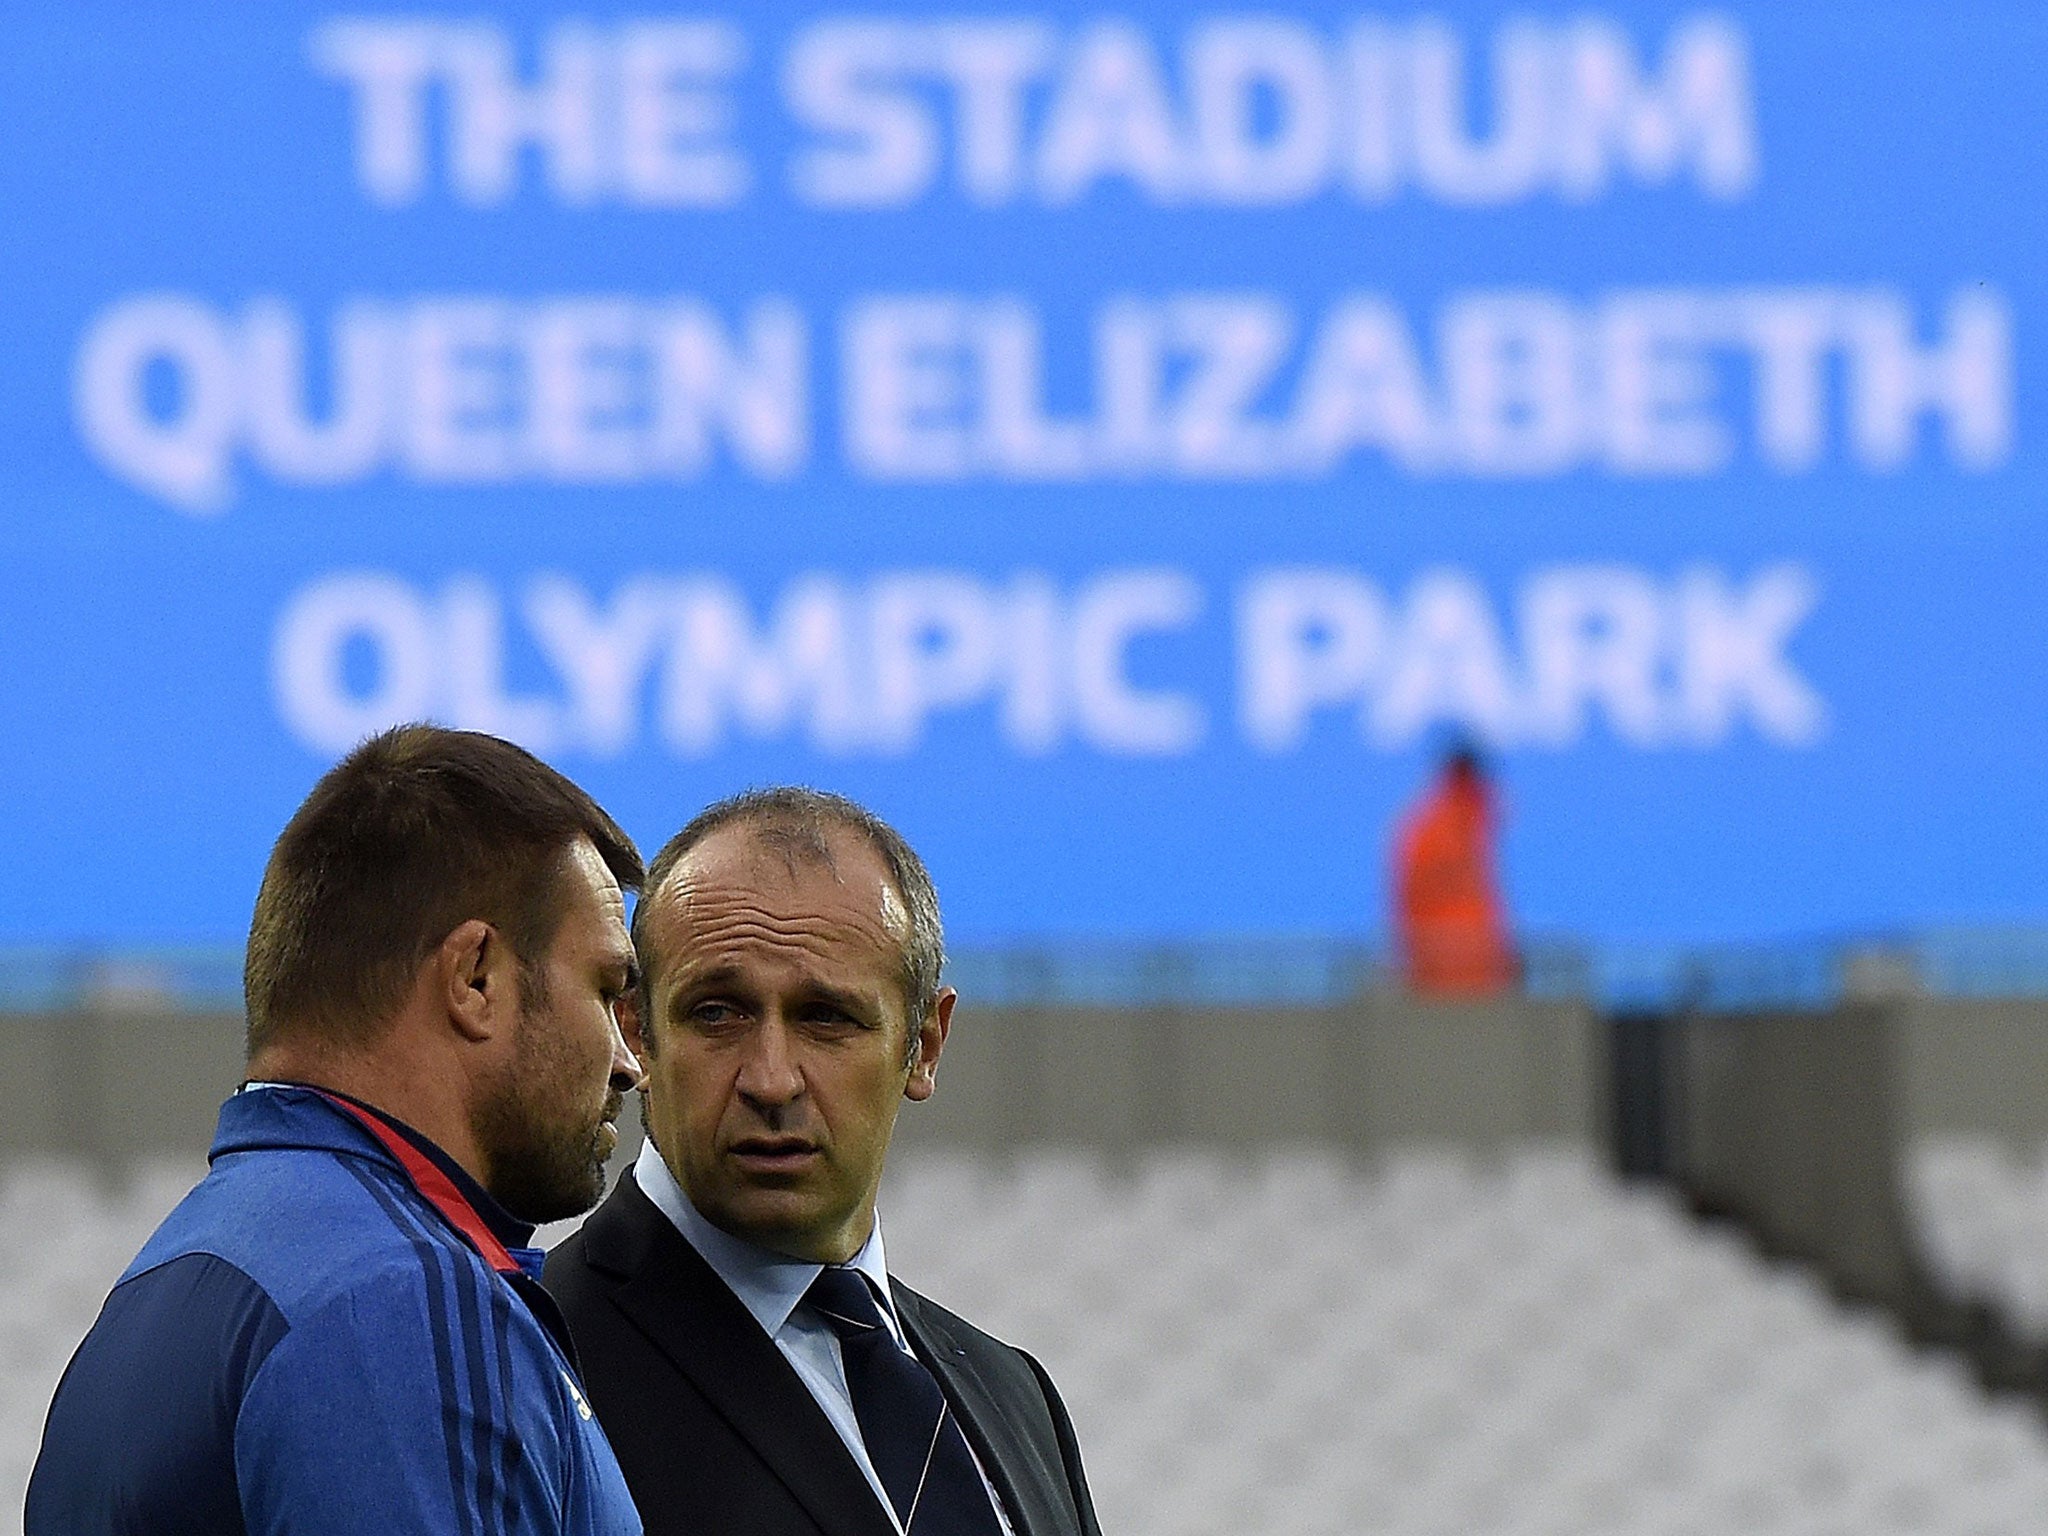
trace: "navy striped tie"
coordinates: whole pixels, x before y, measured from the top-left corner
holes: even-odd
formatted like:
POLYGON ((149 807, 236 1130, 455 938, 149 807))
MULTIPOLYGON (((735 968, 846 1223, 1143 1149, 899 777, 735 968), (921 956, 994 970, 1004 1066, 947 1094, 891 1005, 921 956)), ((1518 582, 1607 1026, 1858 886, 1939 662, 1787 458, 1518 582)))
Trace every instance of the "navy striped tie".
POLYGON ((884 1323, 873 1290, 859 1271, 827 1266, 810 1287, 805 1300, 828 1321, 839 1338, 848 1386, 865 1448, 907 1536, 1001 1536, 994 1508, 961 1430, 936 1380, 918 1359, 900 1347, 884 1323))

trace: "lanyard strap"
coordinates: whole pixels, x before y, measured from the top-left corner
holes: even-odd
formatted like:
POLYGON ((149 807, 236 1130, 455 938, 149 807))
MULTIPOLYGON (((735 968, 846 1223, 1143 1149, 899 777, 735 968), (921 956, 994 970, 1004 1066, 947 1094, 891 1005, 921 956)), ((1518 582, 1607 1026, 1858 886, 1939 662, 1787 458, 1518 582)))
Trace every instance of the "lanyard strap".
POLYGON ((362 1123, 399 1162, 421 1195, 475 1248, 494 1271, 503 1274, 521 1274, 520 1267, 478 1212, 447 1175, 408 1140, 375 1115, 345 1099, 323 1092, 321 1096, 362 1123))

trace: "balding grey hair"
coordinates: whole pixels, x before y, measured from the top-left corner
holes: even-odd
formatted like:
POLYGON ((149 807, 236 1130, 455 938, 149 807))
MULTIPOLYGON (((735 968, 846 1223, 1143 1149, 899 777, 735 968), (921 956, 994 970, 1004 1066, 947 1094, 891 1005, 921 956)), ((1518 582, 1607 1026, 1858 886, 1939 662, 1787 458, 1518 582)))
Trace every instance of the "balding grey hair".
MULTIPOLYGON (((945 957, 942 921, 935 887, 921 859, 899 832, 878 816, 845 796, 801 786, 754 788, 714 803, 696 815, 662 847, 648 867, 643 896, 634 913, 632 934, 641 969, 643 1013, 651 1009, 654 982, 661 958, 653 950, 649 913, 672 871, 693 848, 724 827, 742 826, 762 844, 795 865, 807 862, 832 867, 831 834, 839 830, 863 839, 882 859, 908 915, 908 931, 902 940, 901 977, 909 1020, 909 1057, 914 1061, 919 1034, 939 993, 945 957)), ((652 1044, 651 1017, 644 1032, 652 1044)))

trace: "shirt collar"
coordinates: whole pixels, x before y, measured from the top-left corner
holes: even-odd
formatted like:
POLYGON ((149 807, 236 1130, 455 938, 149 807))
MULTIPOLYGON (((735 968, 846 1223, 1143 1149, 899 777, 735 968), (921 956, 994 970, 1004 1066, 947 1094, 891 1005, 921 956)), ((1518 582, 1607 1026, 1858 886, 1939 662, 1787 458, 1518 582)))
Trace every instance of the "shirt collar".
MULTIPOLYGON (((780 1333, 822 1269, 822 1265, 781 1254, 724 1231, 702 1215, 681 1188, 650 1138, 644 1143, 632 1173, 642 1191, 719 1276, 771 1338, 780 1333)), ((900 1345, 904 1340, 888 1281, 880 1213, 865 1244, 846 1266, 864 1274, 881 1299, 881 1311, 892 1334, 900 1345)))
POLYGON ((369 1113, 396 1132, 445 1174, 477 1213, 492 1233, 508 1250, 528 1250, 536 1228, 512 1215, 474 1178, 430 1138, 376 1106, 330 1088, 313 1089, 312 1085, 267 1081, 249 1081, 237 1087, 237 1094, 260 1090, 285 1090, 310 1091, 341 1099, 369 1113))

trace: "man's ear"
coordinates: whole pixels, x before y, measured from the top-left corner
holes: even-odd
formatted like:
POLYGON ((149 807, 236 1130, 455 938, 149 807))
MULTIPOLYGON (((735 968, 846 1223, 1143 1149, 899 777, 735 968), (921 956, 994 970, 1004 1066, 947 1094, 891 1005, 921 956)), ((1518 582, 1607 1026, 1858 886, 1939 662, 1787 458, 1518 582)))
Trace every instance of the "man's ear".
POLYGON ((626 1047, 643 1064, 650 1059, 652 1052, 643 1021, 643 1001, 647 985, 644 981, 639 985, 630 987, 620 996, 615 1008, 615 1017, 626 1047))
POLYGON ((518 1005, 517 963, 508 944, 493 926, 478 918, 460 923, 440 944, 430 962, 436 989, 452 1027, 467 1040, 482 1041, 500 1034, 516 1016, 518 1005))
POLYGON ((944 1044, 949 1034, 957 993, 951 988, 942 988, 927 1009, 924 1022, 919 1032, 916 1054, 912 1061, 904 1090, 905 1098, 917 1103, 929 1099, 935 1091, 936 1070, 944 1044))

